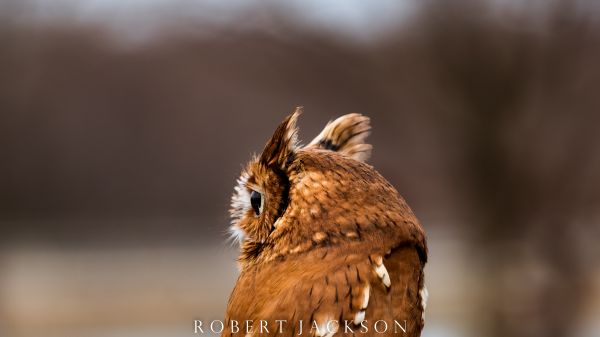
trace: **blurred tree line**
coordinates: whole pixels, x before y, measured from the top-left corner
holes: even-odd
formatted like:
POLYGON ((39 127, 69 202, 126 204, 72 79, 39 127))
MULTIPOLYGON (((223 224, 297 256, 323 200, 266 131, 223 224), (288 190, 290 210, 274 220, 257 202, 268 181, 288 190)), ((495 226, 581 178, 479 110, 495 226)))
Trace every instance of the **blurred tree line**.
POLYGON ((580 2, 558 1, 499 14, 487 1, 426 1, 413 16, 367 43, 352 42, 345 37, 295 25, 287 12, 263 7, 241 14, 238 20, 219 26, 206 26, 195 22, 173 23, 155 37, 140 44, 127 44, 108 34, 102 26, 75 22, 30 23, 17 20, 18 5, 0 15, 0 234, 0 243, 31 239, 68 242, 124 239, 170 233, 175 239, 188 240, 190 236, 218 237, 225 227, 228 197, 242 162, 261 147, 280 119, 296 105, 305 105, 300 137, 308 141, 330 117, 354 111, 370 115, 374 124, 372 162, 406 197, 427 228, 447 226, 463 234, 481 285, 478 318, 473 323, 483 336, 568 336, 574 333, 593 271, 598 270, 600 179, 600 28, 597 6, 586 7, 580 2), (143 222, 114 219, 181 216, 213 219, 204 227, 188 223, 150 228, 143 222), (236 21, 251 17, 268 18, 252 27, 236 28, 236 21), (111 219, 100 226, 81 226, 80 219, 111 219))

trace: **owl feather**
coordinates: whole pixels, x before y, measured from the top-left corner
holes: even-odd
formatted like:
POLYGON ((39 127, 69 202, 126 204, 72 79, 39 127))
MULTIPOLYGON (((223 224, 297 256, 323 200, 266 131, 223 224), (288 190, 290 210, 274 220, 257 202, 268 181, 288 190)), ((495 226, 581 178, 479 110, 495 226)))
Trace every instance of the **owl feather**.
POLYGON ((370 118, 357 113, 353 113, 339 117, 335 120, 328 123, 318 136, 313 139, 307 146, 307 148, 319 148, 333 151, 341 153, 351 157, 359 161, 366 161, 370 156, 372 148, 371 144, 366 144, 365 140, 371 132, 370 118))

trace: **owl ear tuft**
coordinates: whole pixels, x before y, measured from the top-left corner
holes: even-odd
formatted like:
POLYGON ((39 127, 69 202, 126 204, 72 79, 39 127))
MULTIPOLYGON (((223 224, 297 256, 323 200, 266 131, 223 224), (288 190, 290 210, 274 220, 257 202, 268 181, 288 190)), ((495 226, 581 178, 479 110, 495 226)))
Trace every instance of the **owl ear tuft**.
POLYGON ((330 121, 316 138, 311 141, 306 147, 323 149, 342 153, 359 161, 366 161, 371 154, 372 146, 365 141, 371 130, 370 119, 367 117, 357 113, 352 113, 340 117, 333 121, 330 121))
POLYGON ((297 131, 296 124, 298 116, 302 113, 302 107, 297 107, 293 113, 286 117, 282 123, 278 126, 270 140, 267 143, 260 157, 260 162, 268 166, 275 166, 281 169, 285 169, 291 157, 292 159, 297 148, 297 131))

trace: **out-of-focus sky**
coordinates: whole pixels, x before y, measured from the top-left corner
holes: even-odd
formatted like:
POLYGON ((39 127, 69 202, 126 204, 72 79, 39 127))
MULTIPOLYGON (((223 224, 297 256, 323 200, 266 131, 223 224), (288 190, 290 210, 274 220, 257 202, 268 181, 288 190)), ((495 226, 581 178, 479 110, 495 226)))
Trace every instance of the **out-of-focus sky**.
POLYGON ((90 23, 102 23, 130 38, 146 38, 170 20, 192 20, 206 24, 215 24, 234 23, 242 27, 249 25, 256 26, 263 17, 244 16, 245 12, 268 8, 272 10, 285 12, 291 18, 296 19, 296 23, 347 35, 360 40, 384 31, 387 26, 396 24, 409 16, 415 5, 415 0, 379 0, 375 1, 343 0, 320 1, 314 0, 269 1, 247 0, 219 1, 215 0, 196 1, 176 0, 144 0, 122 1, 85 0, 81 1, 69 0, 46 1, 42 0, 27 0, 19 20, 28 20, 51 21, 64 19, 90 23))
MULTIPOLYGON (((390 28, 409 22, 412 16, 419 7, 427 4, 428 0, 376 0, 372 1, 350 0, 291 0, 287 1, 265 0, 232 0, 228 1, 210 0, 195 1, 187 0, 133 0, 129 1, 107 0, 5 0, 0 8, 19 7, 18 14, 10 19, 17 21, 26 20, 40 23, 65 20, 83 23, 96 23, 105 25, 120 38, 132 41, 142 41, 160 33, 169 23, 186 21, 205 26, 229 24, 233 24, 239 29, 246 27, 255 27, 271 28, 269 15, 260 12, 266 10, 285 13, 287 20, 293 20, 292 24, 303 26, 307 29, 317 30, 327 33, 341 34, 350 41, 368 43, 390 33, 390 28), (20 4, 11 7, 11 2, 20 4)), ((487 0, 486 5, 494 11, 501 12, 509 16, 517 16, 524 11, 534 11, 540 13, 547 11, 553 1, 487 0)), ((589 15, 600 10, 600 4, 593 0, 573 0, 573 8, 578 8, 582 15, 589 15)), ((479 15, 483 12, 473 11, 472 15, 479 15)))

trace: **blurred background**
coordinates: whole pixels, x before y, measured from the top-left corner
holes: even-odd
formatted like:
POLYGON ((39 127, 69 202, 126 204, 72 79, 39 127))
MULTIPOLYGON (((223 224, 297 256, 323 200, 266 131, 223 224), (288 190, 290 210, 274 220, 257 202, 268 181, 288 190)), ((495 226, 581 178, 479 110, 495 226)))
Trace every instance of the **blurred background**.
POLYGON ((424 337, 485 336, 600 336, 600 3, 592 1, 437 0, 361 1, 355 0, 227 1, 0 0, 0 337, 193 336, 193 319, 221 319, 237 274, 235 263, 237 248, 226 242, 229 197, 242 165, 262 147, 282 118, 300 104, 306 108, 299 122, 301 140, 310 141, 328 120, 353 111, 372 117, 374 152, 370 161, 405 197, 429 233, 430 261, 425 272, 430 295, 424 337))

